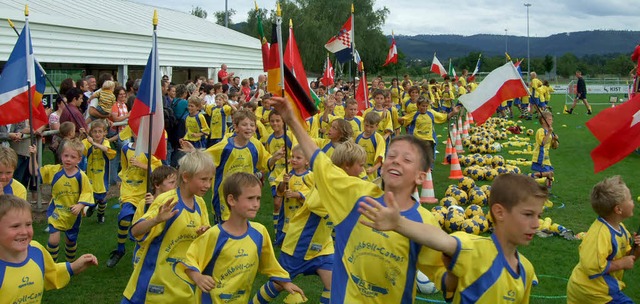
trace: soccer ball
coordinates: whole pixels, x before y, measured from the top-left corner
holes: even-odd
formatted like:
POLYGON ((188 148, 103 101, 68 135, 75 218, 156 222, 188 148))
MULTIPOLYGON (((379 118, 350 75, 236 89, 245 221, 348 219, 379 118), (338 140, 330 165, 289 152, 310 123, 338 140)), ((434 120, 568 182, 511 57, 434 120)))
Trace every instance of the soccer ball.
POLYGON ((476 187, 470 191, 468 196, 468 200, 471 204, 475 204, 480 206, 484 206, 488 204, 488 200, 487 197, 483 191, 478 187, 476 187))
POLYGON ((496 168, 496 169, 498 173, 498 175, 509 173, 509 169, 505 168, 507 167, 501 166, 499 167, 496 168))
POLYGON ((527 135, 529 136, 533 136, 534 134, 534 130, 530 129, 529 128, 526 132, 527 135))
POLYGON ((432 208, 431 211, 433 214, 438 213, 439 213, 443 214, 447 212, 447 207, 449 206, 445 207, 441 206, 442 205, 437 205, 432 208))
POLYGON ((462 171, 464 176, 471 176, 473 169, 473 167, 467 167, 462 171))
POLYGON ((438 291, 434 283, 423 273, 419 270, 417 270, 416 281, 416 285, 418 292, 429 295, 432 294, 437 293, 438 291))
POLYGON ((465 167, 468 167, 472 165, 475 161, 476 160, 471 157, 462 157, 460 160, 460 164, 465 167))
MULTIPOLYGON (((440 206, 445 207, 443 208, 448 208, 451 206, 458 205, 458 200, 451 196, 446 196, 440 200, 440 206)), ((444 209, 443 212, 444 214, 444 209)))
POLYGON ((466 233, 478 235, 481 231, 479 225, 472 219, 465 219, 462 224, 461 229, 461 230, 466 232, 466 233))
POLYGON ((489 225, 487 218, 484 216, 474 216, 472 219, 478 224, 481 233, 486 232, 488 231, 489 225))
MULTIPOLYGON (((491 146, 495 154, 496 153, 501 152, 502 148, 502 145, 499 143, 493 143, 491 146)), ((501 139, 500 136, 497 136, 497 137, 501 139)))
POLYGON ((435 220, 437 221, 441 228, 442 227, 444 230, 444 223, 445 217, 444 213, 436 212, 432 212, 433 215, 435 220))
POLYGON ((484 180, 485 170, 484 168, 478 168, 472 172, 472 178, 477 181, 479 181, 484 180))
POLYGON ((479 216, 484 215, 484 213, 481 207, 482 206, 480 206, 476 204, 470 204, 465 210, 465 216, 468 218, 472 218, 475 216, 479 216))
POLYGON ((456 188, 453 192, 452 195, 452 197, 456 199, 457 202, 461 205, 466 205, 468 200, 467 193, 461 190, 456 188))
POLYGON ((487 198, 488 201, 490 197, 491 187, 490 185, 484 185, 480 187, 480 188, 485 194, 487 198))
POLYGON ((505 160, 503 156, 499 155, 494 155, 492 159, 492 166, 495 167, 499 167, 504 165, 505 164, 505 160))
POLYGON ((449 185, 445 191, 445 196, 452 196, 454 190, 457 189, 457 185, 449 185))
POLYGON ((451 232, 459 231, 464 220, 465 220, 463 211, 460 211, 456 209, 451 209, 447 215, 444 220, 444 228, 446 231, 451 232))
POLYGON ((458 180, 458 189, 462 190, 466 192, 467 192, 474 187, 475 187, 475 183, 472 178, 468 177, 464 177, 458 180))
POLYGON ((494 169, 489 169, 485 171, 485 180, 491 181, 496 177, 498 176, 498 171, 494 169))

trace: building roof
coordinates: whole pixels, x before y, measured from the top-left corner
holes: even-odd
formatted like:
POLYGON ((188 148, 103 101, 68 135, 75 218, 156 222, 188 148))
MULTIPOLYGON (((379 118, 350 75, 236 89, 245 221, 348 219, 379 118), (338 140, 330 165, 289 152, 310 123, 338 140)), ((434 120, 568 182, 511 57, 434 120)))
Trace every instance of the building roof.
MULTIPOLYGON (((158 9, 159 21, 157 30, 160 64, 164 66, 209 67, 218 67, 224 62, 230 67, 249 69, 261 69, 260 43, 258 39, 249 36, 186 13, 123 0, 66 0, 62 1, 50 0, 29 0, 29 19, 34 47, 34 53, 41 62, 103 64, 116 64, 145 65, 151 45, 152 25, 151 21, 154 9, 158 9)), ((0 22, 4 23, 4 19, 12 19, 19 28, 24 24, 24 0, 0 0, 0 22)), ((15 42, 15 34, 8 26, 0 25, 0 60, 6 60, 15 42)))

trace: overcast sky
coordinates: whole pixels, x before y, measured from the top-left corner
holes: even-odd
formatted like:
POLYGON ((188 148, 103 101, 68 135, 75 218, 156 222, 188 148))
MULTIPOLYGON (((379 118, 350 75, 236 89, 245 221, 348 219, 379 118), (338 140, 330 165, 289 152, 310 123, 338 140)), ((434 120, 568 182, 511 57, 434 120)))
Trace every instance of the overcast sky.
MULTIPOLYGON (((412 0, 376 0, 376 8, 388 7, 390 13, 383 28, 384 34, 390 34, 392 30, 397 34, 407 35, 426 34, 459 34, 463 35, 484 34, 495 34, 504 35, 506 28, 508 35, 527 36, 527 11, 523 1, 501 0, 458 0, 454 1, 412 0)), ((535 37, 544 37, 558 33, 600 29, 631 30, 640 30, 640 5, 634 0, 547 0, 539 1, 527 0, 532 4, 529 8, 530 36, 535 37)), ((224 10, 226 0, 131 0, 137 2, 187 12, 193 7, 198 6, 203 8, 211 15, 216 11, 224 10)), ((235 22, 245 21, 249 10, 254 8, 254 0, 228 0, 228 7, 235 9, 238 13, 231 19, 235 22)), ((261 8, 275 8, 275 0, 256 0, 261 8)))

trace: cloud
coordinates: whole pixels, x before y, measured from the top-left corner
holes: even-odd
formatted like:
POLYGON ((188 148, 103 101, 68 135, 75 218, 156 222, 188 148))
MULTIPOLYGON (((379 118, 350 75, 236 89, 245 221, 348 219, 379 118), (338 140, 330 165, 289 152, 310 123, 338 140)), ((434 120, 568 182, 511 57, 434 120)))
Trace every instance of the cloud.
MULTIPOLYGON (((458 34, 463 35, 486 34, 496 34, 503 35, 506 28, 509 35, 527 36, 527 20, 525 2, 533 4, 529 9, 529 31, 531 37, 544 37, 558 33, 602 29, 633 30, 638 29, 637 19, 640 14, 640 6, 628 0, 541 0, 537 1, 459 0, 452 2, 418 1, 412 0, 376 0, 375 8, 387 7, 390 11, 383 29, 384 33, 389 34, 393 31, 400 35, 435 34, 458 34)), ((214 12, 224 10, 224 0, 209 1, 201 0, 172 1, 167 0, 133 0, 137 2, 187 12, 196 6, 202 7, 212 16, 214 12)), ((246 21, 248 11, 254 8, 254 2, 250 0, 228 0, 228 7, 235 9, 237 13, 232 20, 236 22, 246 21)), ((263 8, 272 9, 274 1, 258 0, 258 5, 263 8)))

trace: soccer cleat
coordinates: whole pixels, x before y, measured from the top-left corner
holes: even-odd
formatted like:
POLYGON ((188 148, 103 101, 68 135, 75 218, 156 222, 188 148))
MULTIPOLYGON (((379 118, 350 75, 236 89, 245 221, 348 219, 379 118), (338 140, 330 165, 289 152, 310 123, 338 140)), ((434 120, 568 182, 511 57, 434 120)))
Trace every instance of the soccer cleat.
POLYGON ((105 222, 105 218, 104 214, 98 214, 97 217, 98 224, 99 223, 101 224, 105 222))
POLYGON ((111 252, 108 260, 106 264, 107 267, 111 268, 115 267, 120 260, 124 255, 125 253, 121 251, 115 250, 111 252))
POLYGON ((588 115, 592 115, 592 111, 589 109, 587 112, 588 115))
POLYGON ((94 212, 95 212, 96 208, 95 206, 91 206, 86 209, 85 217, 91 217, 94 212))
POLYGON ((573 108, 569 109, 567 112, 568 114, 572 114, 573 110, 573 108))

